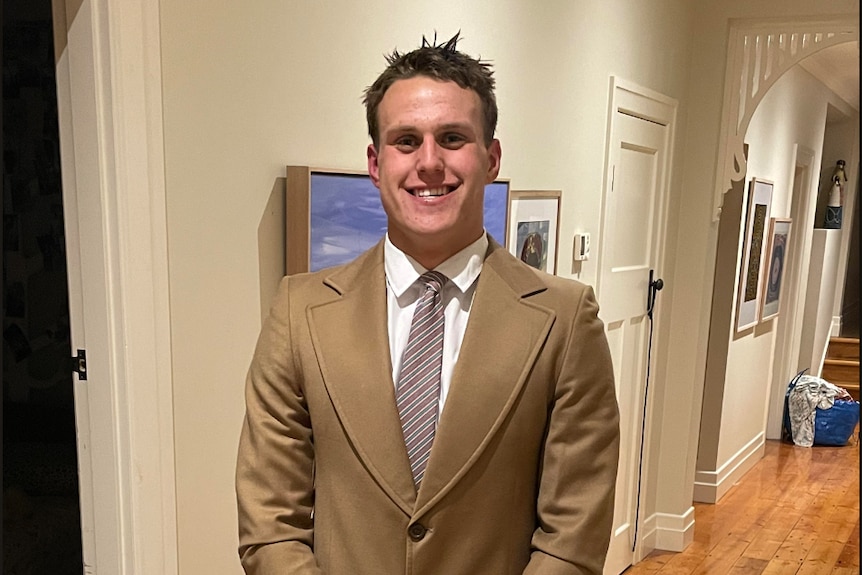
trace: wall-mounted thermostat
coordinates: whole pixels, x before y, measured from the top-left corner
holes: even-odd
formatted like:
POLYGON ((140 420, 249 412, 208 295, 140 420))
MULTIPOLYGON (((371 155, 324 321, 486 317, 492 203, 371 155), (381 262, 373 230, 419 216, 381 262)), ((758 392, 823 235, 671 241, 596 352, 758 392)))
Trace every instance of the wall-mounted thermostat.
POLYGON ((590 249, 590 233, 577 233, 574 237, 574 248, 573 252, 574 254, 573 259, 576 261, 583 261, 589 259, 590 249))

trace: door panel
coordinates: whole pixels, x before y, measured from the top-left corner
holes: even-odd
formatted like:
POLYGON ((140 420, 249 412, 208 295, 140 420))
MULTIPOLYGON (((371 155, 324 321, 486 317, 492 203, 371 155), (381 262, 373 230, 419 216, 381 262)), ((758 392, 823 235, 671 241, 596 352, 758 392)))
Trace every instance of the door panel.
POLYGON ((662 203, 660 193, 664 187, 665 151, 668 127, 615 111, 611 143, 611 181, 605 200, 599 285, 602 317, 605 322, 613 360, 621 419, 621 448, 612 538, 605 569, 606 574, 617 575, 632 564, 637 515, 641 436, 650 324, 646 304, 650 270, 657 267, 658 213, 662 203))
POLYGON ((58 111, 66 246, 68 265, 70 325, 73 352, 78 349, 87 349, 88 380, 82 381, 74 376, 74 390, 77 436, 83 561, 86 573, 121 573, 121 535, 119 509, 120 497, 118 443, 113 424, 115 403, 109 358, 109 301, 105 279, 107 275, 104 238, 101 224, 104 220, 101 192, 103 175, 99 162, 100 119, 98 106, 99 90, 93 71, 94 34, 90 1, 81 3, 74 14, 65 14, 71 3, 55 0, 55 26, 65 27, 65 49, 57 57, 58 111), (74 22, 68 22, 68 16, 74 16, 74 22))

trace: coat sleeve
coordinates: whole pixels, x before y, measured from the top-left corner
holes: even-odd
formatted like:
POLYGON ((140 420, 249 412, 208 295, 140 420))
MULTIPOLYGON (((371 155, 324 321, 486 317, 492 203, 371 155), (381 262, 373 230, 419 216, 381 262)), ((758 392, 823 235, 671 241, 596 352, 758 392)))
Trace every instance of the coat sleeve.
POLYGON ((612 364, 603 324, 598 317, 598 305, 591 288, 585 288, 582 293, 563 354, 541 462, 537 511, 538 523, 532 538, 531 557, 523 575, 601 575, 610 540, 619 452, 619 419, 612 364))
POLYGON ((301 370, 296 359, 295 344, 292 339, 289 278, 285 278, 280 285, 273 307, 261 331, 246 382, 246 413, 240 437, 236 474, 240 558, 246 573, 250 575, 321 575, 313 554, 313 482, 314 454, 309 413, 303 391, 301 370))

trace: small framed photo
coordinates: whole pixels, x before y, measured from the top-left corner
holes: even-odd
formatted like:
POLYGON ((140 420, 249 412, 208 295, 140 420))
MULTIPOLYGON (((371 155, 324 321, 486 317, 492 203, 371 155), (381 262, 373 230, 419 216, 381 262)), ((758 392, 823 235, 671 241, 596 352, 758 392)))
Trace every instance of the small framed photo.
POLYGON ((508 242, 508 248, 510 252, 528 265, 551 274, 557 274, 557 261, 561 191, 510 191, 508 242))
POLYGON ((760 317, 761 322, 772 319, 778 315, 782 285, 788 253, 792 220, 788 218, 772 218, 770 224, 767 253, 765 260, 766 265, 764 272, 766 280, 763 286, 762 302, 760 317))
POLYGON ((757 325, 762 299, 764 278, 761 272, 770 217, 773 182, 754 178, 750 181, 747 205, 744 240, 737 298, 736 333, 740 332, 757 325))

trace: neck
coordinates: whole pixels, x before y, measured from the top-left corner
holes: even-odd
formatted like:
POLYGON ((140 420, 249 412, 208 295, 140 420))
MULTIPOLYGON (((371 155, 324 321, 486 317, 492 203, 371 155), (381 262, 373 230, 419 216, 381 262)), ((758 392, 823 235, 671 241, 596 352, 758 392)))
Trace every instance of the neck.
POLYGON ((427 270, 433 270, 444 262, 470 245, 477 240, 485 233, 483 228, 479 234, 468 241, 453 245, 448 245, 426 240, 419 245, 415 242, 398 241, 390 235, 390 241, 404 253, 414 259, 427 270), (439 249, 429 249, 429 245, 436 247, 439 246, 439 249))

